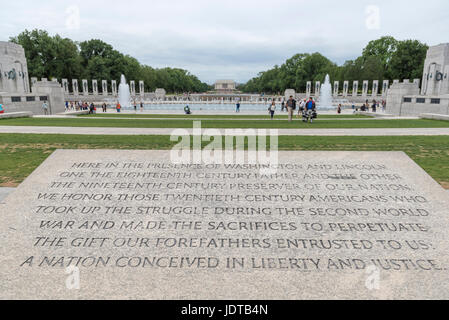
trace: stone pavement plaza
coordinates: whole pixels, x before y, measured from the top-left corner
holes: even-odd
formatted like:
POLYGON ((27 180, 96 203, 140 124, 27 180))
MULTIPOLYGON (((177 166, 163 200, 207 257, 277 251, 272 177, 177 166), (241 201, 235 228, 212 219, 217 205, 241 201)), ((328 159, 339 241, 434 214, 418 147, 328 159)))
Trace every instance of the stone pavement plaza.
POLYGON ((0 229, 0 299, 230 299, 235 300, 264 299, 449 299, 449 225, 447 192, 403 152, 280 152, 275 171, 266 172, 257 166, 248 167, 237 165, 178 165, 168 162, 170 151, 135 150, 57 150, 3 202, 0 229))

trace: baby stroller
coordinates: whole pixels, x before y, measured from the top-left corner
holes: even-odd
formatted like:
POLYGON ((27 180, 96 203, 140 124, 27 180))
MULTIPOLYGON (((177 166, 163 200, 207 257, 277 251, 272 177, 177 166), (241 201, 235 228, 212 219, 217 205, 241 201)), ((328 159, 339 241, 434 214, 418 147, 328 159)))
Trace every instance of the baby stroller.
POLYGON ((316 110, 312 109, 313 110, 304 110, 303 113, 303 122, 308 122, 313 123, 313 119, 316 119, 317 117, 317 115, 316 110))

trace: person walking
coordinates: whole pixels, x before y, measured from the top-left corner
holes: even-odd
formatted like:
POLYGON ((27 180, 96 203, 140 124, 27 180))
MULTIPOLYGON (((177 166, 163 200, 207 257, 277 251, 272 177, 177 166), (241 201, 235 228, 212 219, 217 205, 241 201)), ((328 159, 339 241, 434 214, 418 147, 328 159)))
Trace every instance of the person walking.
POLYGON ((272 121, 274 118, 275 111, 276 109, 276 105, 274 100, 273 100, 268 110, 270 114, 271 118, 272 121))
POLYGON ((376 113, 377 109, 377 101, 375 100, 373 100, 372 108, 372 112, 375 113, 376 113))
POLYGON ((304 109, 305 111, 306 103, 306 99, 303 100, 302 99, 299 105, 298 112, 297 118, 298 116, 299 120, 303 115, 304 109))
POLYGON ((285 106, 285 101, 283 98, 281 105, 281 112, 284 112, 285 106))
POLYGON ((340 103, 338 106, 337 113, 340 114, 341 114, 342 110, 342 106, 340 103))
POLYGON ((48 115, 48 111, 49 107, 47 103, 47 101, 44 101, 44 102, 42 106, 42 110, 43 108, 44 115, 48 115))
POLYGON ((240 113, 240 102, 237 102, 236 107, 236 113, 240 113))
POLYGON ((144 110, 144 106, 143 102, 140 102, 140 111, 143 112, 144 110))
POLYGON ((3 114, 5 111, 3 107, 3 104, 0 104, 0 114, 3 114))
POLYGON ((118 102, 116 106, 116 110, 118 114, 119 113, 121 112, 121 104, 118 102))
POLYGON ((287 105, 288 115, 288 122, 292 122, 293 120, 293 115, 294 111, 296 108, 296 100, 292 97, 294 96, 290 96, 290 97, 286 104, 287 105))

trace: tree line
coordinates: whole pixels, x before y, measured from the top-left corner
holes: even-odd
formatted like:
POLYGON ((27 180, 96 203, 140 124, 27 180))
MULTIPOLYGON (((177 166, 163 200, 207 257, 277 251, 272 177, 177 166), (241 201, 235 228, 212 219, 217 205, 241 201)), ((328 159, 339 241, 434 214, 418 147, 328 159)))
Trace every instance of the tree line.
POLYGON ((323 82, 326 74, 330 75, 331 81, 353 81, 376 80, 411 79, 422 78, 423 68, 428 46, 416 40, 399 41, 392 37, 386 36, 368 43, 361 56, 354 60, 349 60, 340 66, 319 53, 307 54, 309 53, 296 54, 280 66, 276 65, 272 69, 259 73, 258 76, 239 86, 240 91, 251 93, 281 93, 290 88, 305 92, 307 81, 319 81, 323 82))
POLYGON ((52 36, 43 30, 36 29, 31 31, 26 30, 15 37, 10 38, 11 41, 24 47, 28 66, 28 72, 31 77, 43 78, 74 79, 88 79, 91 86, 91 80, 120 80, 121 74, 124 74, 127 80, 143 80, 145 84, 145 90, 152 92, 157 88, 163 88, 169 93, 205 92, 211 89, 209 85, 200 81, 196 76, 191 74, 186 70, 175 68, 163 68, 159 69, 140 64, 137 59, 121 53, 105 42, 96 39, 80 42, 76 42, 67 38, 63 38, 58 35, 52 36))

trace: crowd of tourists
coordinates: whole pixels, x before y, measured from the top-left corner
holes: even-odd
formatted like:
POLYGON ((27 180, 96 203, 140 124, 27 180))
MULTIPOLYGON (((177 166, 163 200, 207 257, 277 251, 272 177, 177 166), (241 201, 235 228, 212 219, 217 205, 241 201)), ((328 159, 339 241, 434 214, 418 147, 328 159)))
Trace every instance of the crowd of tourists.
POLYGON ((370 112, 370 111, 375 113, 379 111, 385 112, 386 110, 386 101, 384 100, 381 101, 373 100, 371 104, 367 99, 363 105, 359 108, 358 108, 354 105, 353 104, 352 108, 355 112, 360 111, 366 112, 370 112))
MULTIPOLYGON (((85 102, 81 101, 76 102, 70 101, 66 101, 65 104, 65 110, 66 112, 85 111, 89 111, 90 115, 96 113, 96 107, 94 103, 85 102)), ((103 112, 106 112, 104 106, 103 108, 103 112)), ((103 105, 106 106, 106 104, 103 105)))
MULTIPOLYGON (((306 99, 300 101, 296 101, 291 95, 287 101, 283 100, 281 103, 281 112, 288 112, 288 121, 291 122, 293 121, 295 112, 297 109, 297 117, 302 119, 303 122, 313 122, 313 119, 317 119, 316 104, 315 100, 311 96, 308 100, 306 99)), ((273 121, 276 110, 276 102, 272 101, 271 105, 268 107, 268 111, 273 121)))

